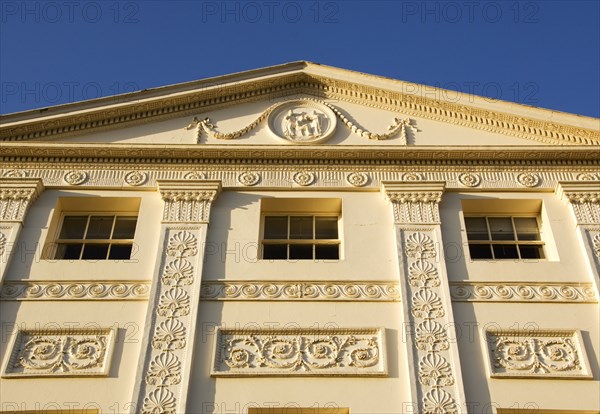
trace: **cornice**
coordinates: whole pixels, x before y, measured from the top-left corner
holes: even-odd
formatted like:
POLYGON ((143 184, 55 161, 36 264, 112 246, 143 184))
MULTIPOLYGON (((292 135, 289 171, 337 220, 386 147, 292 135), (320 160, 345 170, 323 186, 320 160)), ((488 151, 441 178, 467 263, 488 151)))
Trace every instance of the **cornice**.
MULTIPOLYGON (((532 140, 549 144, 588 145, 600 144, 600 130, 561 123, 464 104, 394 90, 406 84, 400 81, 379 78, 379 87, 359 82, 378 78, 373 76, 348 72, 354 80, 341 79, 340 73, 336 73, 337 78, 307 70, 300 65, 293 66, 280 73, 276 71, 261 73, 257 72, 209 80, 189 83, 185 91, 186 85, 167 87, 160 93, 113 97, 113 104, 91 107, 86 102, 65 107, 68 112, 50 116, 40 116, 10 123, 15 116, 4 116, 3 122, 6 126, 0 128, 0 141, 40 140, 77 135, 85 132, 127 127, 151 122, 204 113, 235 104, 271 99, 294 94, 305 94, 323 99, 333 99, 448 123, 532 140), (127 102, 119 102, 119 98, 127 102)), ((540 111, 540 116, 548 116, 544 110, 530 109, 530 112, 540 111)), ((507 104, 503 103, 502 108, 508 110, 507 104)))
POLYGON ((161 144, 109 144, 55 143, 44 142, 12 143, 7 142, 0 145, 0 159, 4 162, 27 162, 25 161, 103 163, 116 162, 180 164, 185 163, 248 163, 281 162, 298 164, 303 163, 337 163, 354 162, 379 164, 394 163, 398 161, 441 162, 451 162, 460 163, 469 162, 498 164, 507 162, 512 163, 519 161, 550 161, 555 164, 564 161, 592 161, 598 164, 600 159, 600 147, 530 146, 441 146, 379 147, 367 145, 349 146, 307 146, 295 147, 287 145, 219 145, 180 144, 172 146, 161 144))

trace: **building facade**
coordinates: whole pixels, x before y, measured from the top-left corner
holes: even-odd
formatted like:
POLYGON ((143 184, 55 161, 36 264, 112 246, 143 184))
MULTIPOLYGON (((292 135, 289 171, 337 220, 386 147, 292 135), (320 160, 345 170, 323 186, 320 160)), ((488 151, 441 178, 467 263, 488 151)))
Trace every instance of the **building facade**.
POLYGON ((305 62, 298 62, 130 94, 3 116, 0 131, 0 244, 1 264, 0 318, 2 324, 0 398, 1 412, 329 414, 358 413, 597 413, 600 409, 600 318, 599 314, 600 230, 600 120, 482 98, 305 62))

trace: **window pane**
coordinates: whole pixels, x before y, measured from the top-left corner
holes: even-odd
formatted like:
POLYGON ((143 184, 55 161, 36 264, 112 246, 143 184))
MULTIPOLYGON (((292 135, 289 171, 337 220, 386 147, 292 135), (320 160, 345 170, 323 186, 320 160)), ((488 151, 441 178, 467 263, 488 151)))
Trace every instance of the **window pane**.
POLYGON ((110 250, 108 259, 117 260, 127 260, 131 258, 132 244, 114 244, 110 246, 110 250))
POLYGON ((107 258, 108 248, 109 250, 109 244, 85 244, 82 256, 82 260, 103 260, 107 258))
POLYGON ((510 217, 506 217, 502 218, 488 218, 491 235, 492 240, 515 240, 513 232, 512 223, 510 217))
POLYGON ((290 245, 290 259, 313 259, 313 247, 312 243, 307 245, 290 245))
POLYGON ((92 216, 89 223, 88 230, 86 235, 86 239, 109 239, 111 234, 112 227, 114 218, 113 216, 92 216))
POLYGON ((135 233, 137 218, 135 217, 116 217, 115 224, 112 237, 114 239, 133 239, 135 233))
POLYGON ((521 256, 522 259, 543 259, 544 257, 543 250, 542 246, 528 245, 519 245, 519 249, 521 256))
POLYGON ((517 259, 519 258, 516 245, 493 245, 493 250, 495 259, 517 259))
POLYGON ((469 244, 469 250, 471 259, 491 259, 493 258, 491 250, 491 246, 487 244, 469 244))
POLYGON ((465 218, 465 222, 467 233, 468 240, 489 240, 486 222, 485 218, 481 217, 482 218, 465 218))
POLYGON ((81 251, 83 244, 59 244, 56 252, 55 259, 62 260, 78 260, 80 256, 81 251))
POLYGON ((315 217, 315 233, 316 231, 315 239, 338 239, 338 217, 315 217))
POLYGON ((313 239, 313 218, 310 216, 290 216, 290 239, 313 239))
POLYGON ((516 229, 517 235, 519 240, 540 240, 540 237, 537 225, 537 220, 534 218, 514 218, 514 222, 516 229))
POLYGON ((263 247, 263 259, 274 259, 283 260, 287 259, 287 244, 282 244, 272 245, 265 244, 263 247))
POLYGON ((315 245, 315 259, 339 259, 339 245, 315 245))
POLYGON ((88 216, 65 216, 63 220, 61 231, 59 237, 61 239, 83 239, 88 218, 88 216))
POLYGON ((264 239, 287 239, 287 216, 266 216, 265 220, 264 239))

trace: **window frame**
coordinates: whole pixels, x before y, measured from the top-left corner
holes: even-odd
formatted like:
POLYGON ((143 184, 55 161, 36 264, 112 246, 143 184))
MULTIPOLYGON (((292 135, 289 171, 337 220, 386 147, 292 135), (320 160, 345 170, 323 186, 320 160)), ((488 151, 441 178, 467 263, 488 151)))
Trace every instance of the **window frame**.
POLYGON ((469 252, 469 256, 472 261, 487 261, 491 260, 506 261, 512 260, 517 261, 547 260, 546 244, 544 240, 543 225, 540 214, 536 213, 463 213, 463 219, 469 252), (496 240, 492 239, 492 233, 489 222, 489 218, 510 218, 511 222, 511 227, 513 235, 513 239, 509 240, 496 240), (536 224, 539 240, 519 240, 514 220, 516 218, 532 218, 536 220, 536 224), (485 220, 488 240, 470 240, 467 225, 467 218, 484 218, 485 220), (495 258, 494 245, 514 245, 518 254, 518 258, 495 258), (521 253, 520 246, 535 246, 541 248, 542 257, 536 258, 522 258, 521 253), (480 258, 472 257, 470 249, 471 245, 489 246, 492 257, 480 258))
POLYGON ((337 261, 341 260, 341 249, 342 245, 341 236, 341 213, 316 212, 304 211, 306 212, 292 211, 281 211, 273 212, 265 211, 261 213, 259 242, 260 250, 260 260, 273 261, 271 260, 284 261, 295 261, 299 260, 306 261, 313 261, 328 260, 337 261), (287 239, 265 239, 266 217, 287 217, 287 239), (312 217, 312 239, 294 239, 290 238, 291 226, 290 217, 312 217), (316 218, 333 217, 337 219, 337 239, 316 239, 316 218), (264 258, 264 245, 287 245, 286 258, 277 259, 275 258, 264 258), (290 245, 311 245, 312 249, 312 258, 290 258, 290 245), (334 245, 338 246, 338 258, 334 259, 324 258, 315 258, 316 254, 316 246, 325 245, 329 246, 334 245))
POLYGON ((51 244, 52 248, 49 256, 51 260, 70 261, 101 260, 105 261, 124 260, 130 260, 133 253, 133 248, 135 244, 135 234, 139 220, 139 212, 125 211, 105 211, 83 210, 75 211, 61 211, 57 227, 55 236, 51 244), (113 217, 113 221, 111 227, 111 233, 109 239, 86 239, 91 217, 113 217), (63 227, 65 218, 74 216, 87 217, 86 227, 82 239, 61 239, 60 237, 63 227), (128 239, 112 239, 113 234, 117 217, 136 217, 136 228, 134 231, 134 238, 128 239), (86 259, 82 258, 86 244, 108 244, 108 248, 105 259, 96 258, 92 259, 86 259), (57 255, 61 244, 81 244, 82 248, 77 259, 73 258, 58 258, 57 255), (129 258, 110 259, 110 254, 112 245, 131 245, 132 249, 129 258))

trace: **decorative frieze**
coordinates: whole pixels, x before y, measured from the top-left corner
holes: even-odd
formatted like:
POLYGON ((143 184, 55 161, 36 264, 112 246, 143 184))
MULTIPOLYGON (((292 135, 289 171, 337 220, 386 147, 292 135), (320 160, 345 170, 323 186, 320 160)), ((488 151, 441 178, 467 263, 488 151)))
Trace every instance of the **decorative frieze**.
POLYGON ((116 330, 112 328, 89 329, 67 328, 68 329, 32 330, 18 330, 14 336, 9 355, 2 371, 2 376, 11 378, 73 376, 108 376, 116 337, 116 330))
POLYGON ((525 302, 592 303, 598 302, 592 283, 574 283, 570 282, 558 283, 523 282, 450 282, 450 292, 453 301, 462 302, 525 302))
POLYGON ((292 176, 293 182, 301 186, 308 186, 314 183, 315 181, 315 173, 307 171, 301 171, 296 173, 292 176))
POLYGON ((219 328, 215 337, 215 352, 211 376, 292 376, 296 375, 313 376, 383 376, 387 375, 385 352, 384 330, 379 328, 317 329, 282 329, 278 330, 228 329, 219 328))
POLYGON ((125 183, 126 183, 131 186, 140 186, 147 182, 148 177, 148 173, 141 171, 131 171, 127 173, 126 174, 124 178, 125 183))
POLYGON ((210 214, 210 207, 220 190, 220 183, 215 181, 197 181, 191 180, 183 183, 179 181, 161 180, 159 183, 159 190, 162 198, 165 203, 165 207, 163 211, 163 223, 184 222, 207 222, 210 214))
POLYGON ((522 186, 532 188, 532 187, 536 187, 540 182, 540 178, 538 174, 534 173, 522 173, 517 176, 517 180, 522 186))
POLYGON ((369 175, 365 173, 361 172, 355 172, 348 174, 346 177, 346 181, 351 185, 355 187, 362 187, 366 185, 369 181, 369 175))
POLYGON ((38 179, 0 179, 0 221, 6 221, 19 222, 23 221, 27 210, 31 204, 43 190, 42 180, 38 179))
POLYGON ((346 282, 324 281, 263 281, 234 281, 202 282, 201 300, 240 301, 362 301, 384 301, 388 302, 399 301, 398 283, 389 281, 356 281, 346 282))
POLYGON ((64 176, 64 181, 69 184, 72 185, 80 185, 84 183, 88 178, 88 174, 86 171, 76 170, 72 170, 67 172, 64 176))
POLYGON ((11 300, 24 301, 35 300, 50 301, 61 300, 65 301, 82 300, 147 300, 150 288, 150 281, 127 281, 123 280, 105 281, 61 281, 57 280, 47 281, 37 281, 28 280, 24 281, 5 281, 0 290, 0 300, 4 301, 11 300))
POLYGON ((529 331, 507 330, 486 330, 484 341, 487 347, 490 376, 494 378, 550 378, 573 379, 593 379, 580 332, 576 330, 533 330, 529 331))

